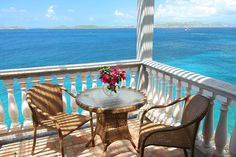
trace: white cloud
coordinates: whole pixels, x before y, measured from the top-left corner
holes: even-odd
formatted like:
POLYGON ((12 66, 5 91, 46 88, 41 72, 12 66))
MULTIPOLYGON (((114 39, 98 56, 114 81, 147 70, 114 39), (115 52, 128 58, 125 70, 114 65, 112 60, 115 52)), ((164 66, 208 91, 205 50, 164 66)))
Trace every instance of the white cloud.
POLYGON ((227 14, 232 13, 236 13, 236 0, 186 0, 166 0, 165 3, 159 5, 156 9, 155 17, 158 18, 164 18, 185 19, 199 18, 210 17, 214 17, 212 16, 227 14))
POLYGON ((114 14, 116 17, 127 18, 131 18, 132 16, 130 14, 122 12, 118 10, 115 10, 114 14))
POLYGON ((0 9, 0 12, 3 13, 23 13, 28 12, 24 9, 18 9, 14 7, 10 7, 8 8, 4 8, 0 9))
POLYGON ((55 6, 54 5, 50 5, 45 15, 47 17, 50 19, 54 19, 53 20, 57 19, 56 13, 55 10, 55 6))

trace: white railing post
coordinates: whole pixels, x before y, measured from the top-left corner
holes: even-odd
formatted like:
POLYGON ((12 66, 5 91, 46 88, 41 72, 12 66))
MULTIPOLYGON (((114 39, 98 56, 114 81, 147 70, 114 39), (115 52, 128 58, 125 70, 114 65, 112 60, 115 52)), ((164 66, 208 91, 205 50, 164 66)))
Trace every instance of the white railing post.
POLYGON ((50 83, 51 85, 52 81, 51 83, 52 79, 52 76, 48 75, 43 77, 45 78, 44 79, 45 83, 50 83))
POLYGON ((35 84, 40 82, 40 77, 32 77, 32 82, 34 86, 35 84))
MULTIPOLYGON (((170 104, 168 103, 172 102, 173 98, 173 81, 172 77, 168 76, 166 76, 166 77, 168 81, 168 94, 166 100, 166 104, 170 104)), ((172 105, 170 108, 169 106, 166 110, 167 115, 166 116, 165 123, 169 125, 172 124, 173 124, 174 120, 173 122, 172 114, 174 110, 174 108, 172 105)))
POLYGON ((230 139, 229 148, 229 150, 231 157, 236 157, 236 148, 235 150, 236 146, 236 119, 235 122, 234 127, 232 135, 230 139))
MULTIPOLYGON (((66 112, 67 106, 66 94, 63 90, 62 92, 62 96, 63 106, 63 111, 66 112)), ((62 86, 64 86, 64 79, 65 75, 57 75, 58 84, 62 86)))
MULTIPOLYGON (((87 89, 87 73, 85 72, 83 73, 81 73, 82 87, 82 91, 88 90, 87 89)), ((85 110, 83 110, 82 113, 84 115, 89 115, 89 112, 85 110)))
MULTIPOLYGON (((71 76, 71 92, 76 95, 77 94, 76 87, 76 76, 78 75, 74 74, 69 75, 71 76)), ((78 112, 78 105, 76 103, 75 99, 71 97, 70 101, 71 99, 71 104, 72 112, 73 114, 77 114, 78 112)))
POLYGON ((130 86, 132 89, 136 89, 135 76, 136 76, 137 68, 131 68, 130 71, 130 86))
POLYGON ((154 77, 155 84, 154 87, 153 104, 156 105, 157 105, 159 100, 159 87, 158 89, 159 85, 159 82, 158 71, 155 71, 156 75, 156 77, 154 77))
POLYGON ((153 81, 152 87, 153 85, 152 89, 153 87, 152 92, 152 101, 154 104, 154 99, 157 92, 156 83, 157 83, 156 80, 156 76, 155 78, 156 74, 156 71, 152 71, 153 75, 152 73, 152 79, 153 77, 152 81, 153 79, 152 83, 153 81))
MULTIPOLYGON (((126 85, 126 80, 122 80, 121 83, 121 87, 125 87, 126 85)), ((126 79, 127 77, 127 73, 128 69, 124 69, 126 72, 126 79)), ((130 71, 130 73, 131 73, 131 72, 130 71)), ((131 80, 131 77, 130 78, 131 80)))
POLYGON ((24 117, 24 121, 23 126, 24 129, 31 128, 32 126, 32 121, 30 120, 31 116, 31 111, 28 104, 26 100, 26 90, 27 78, 22 78, 24 79, 19 79, 20 87, 21 85, 22 99, 22 113, 24 117))
POLYGON ((91 72, 92 82, 92 88, 96 88, 97 86, 97 72, 93 71, 95 72, 91 72))
POLYGON ((188 83, 182 82, 182 86, 185 87, 185 96, 190 95, 191 95, 191 85, 188 83))
POLYGON ((165 75, 161 73, 159 73, 159 77, 161 78, 161 90, 159 96, 159 105, 161 105, 165 104, 166 100, 166 84, 165 75))
POLYGON ((4 121, 4 118, 5 116, 2 104, 1 99, 0 102, 0 135, 1 133, 5 133, 9 130, 8 129, 4 121))
MULTIPOLYGON (((174 116, 175 124, 178 125, 182 116, 183 109, 181 103, 179 103, 175 105, 173 116, 174 116)), ((176 84, 176 97, 177 99, 181 97, 181 81, 179 80, 174 79, 174 81, 176 84)))
POLYGON ((9 115, 11 119, 12 123, 11 124, 10 131, 14 131, 22 129, 21 128, 20 124, 18 120, 18 111, 19 113, 18 109, 15 99, 13 91, 14 80, 7 80, 9 81, 5 81, 5 85, 7 86, 8 96, 8 109, 9 115))
POLYGON ((202 133, 203 137, 203 141, 202 146, 207 153, 207 154, 211 154, 211 153, 213 150, 213 146, 211 142, 212 138, 213 138, 214 130, 214 105, 215 95, 214 93, 210 93, 209 95, 208 93, 208 97, 210 100, 210 105, 211 105, 209 110, 205 118, 203 125, 202 133))
POLYGON ((225 157, 226 155, 225 151, 225 147, 227 143, 228 124, 228 108, 230 103, 228 99, 224 97, 220 96, 219 97, 217 96, 220 101, 221 99, 222 104, 221 105, 221 110, 220 117, 215 134, 215 146, 216 148, 214 153, 219 156, 221 157, 225 157))
POLYGON ((148 103, 152 101, 153 98, 152 93, 152 69, 146 69, 148 74, 148 84, 147 93, 146 91, 148 103))

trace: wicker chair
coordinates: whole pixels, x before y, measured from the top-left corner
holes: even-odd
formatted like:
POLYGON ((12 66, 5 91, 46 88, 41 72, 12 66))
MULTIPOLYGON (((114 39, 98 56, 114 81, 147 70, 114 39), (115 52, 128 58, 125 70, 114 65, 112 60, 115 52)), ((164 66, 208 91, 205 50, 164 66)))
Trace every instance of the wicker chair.
POLYGON ((180 98, 171 103, 167 105, 158 106, 154 106, 144 111, 144 112, 141 118, 140 129, 140 133, 138 147, 138 151, 141 157, 144 155, 144 149, 146 146, 153 145, 160 146, 173 147, 182 148, 186 157, 187 157, 187 153, 186 149, 190 149, 192 157, 194 156, 194 151, 195 141, 198 129, 200 122, 206 114, 210 106, 210 102, 208 98, 207 98, 198 94, 193 96, 187 96, 183 98, 180 98), (182 116, 181 125, 177 126, 171 126, 162 124, 158 124, 150 122, 143 123, 144 118, 146 113, 152 109, 169 107, 178 103, 181 103, 181 101, 185 101, 183 114, 182 116))
MULTIPOLYGON (((90 121, 91 127, 91 135, 93 135, 93 124, 92 119, 93 118, 85 116, 76 114, 67 114, 63 112, 62 90, 68 93, 75 99, 75 95, 66 90, 64 87, 58 85, 46 84, 38 84, 33 87, 27 91, 26 99, 32 112, 33 125, 34 131, 34 135, 32 151, 32 156, 34 153, 36 142, 36 136, 37 128, 39 125, 43 126, 47 128, 56 129, 58 132, 59 137, 60 149, 62 156, 64 157, 64 155, 63 138, 68 135, 72 132, 80 127, 87 122, 90 121)), ((92 145, 94 146, 94 141, 92 141, 92 145)), ((90 117, 91 116, 92 113, 90 113, 90 117)))

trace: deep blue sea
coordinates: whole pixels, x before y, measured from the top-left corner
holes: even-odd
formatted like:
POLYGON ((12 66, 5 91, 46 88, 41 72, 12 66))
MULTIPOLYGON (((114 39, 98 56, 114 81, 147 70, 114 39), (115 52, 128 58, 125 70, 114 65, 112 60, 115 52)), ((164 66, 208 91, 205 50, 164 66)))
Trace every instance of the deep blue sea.
MULTIPOLYGON (((31 29, 27 30, 0 30, 0 54, 1 58, 0 65, 0 69, 6 69, 32 67, 56 65, 72 64, 96 62, 117 60, 132 59, 136 58, 136 29, 83 29, 59 30, 37 29, 31 29)), ((170 65, 225 81, 236 85, 236 28, 195 28, 187 30, 183 29, 166 29, 155 29, 154 40, 154 49, 153 56, 154 60, 170 65)), ((229 133, 232 132, 234 124, 236 110, 234 106, 230 106, 229 117, 229 133)), ((219 118, 220 105, 216 105, 215 110, 215 125, 219 118)), ((1 97, 5 112, 7 112, 7 100, 2 100, 7 97, 1 97)), ((10 125, 9 115, 6 114, 5 121, 10 125)), ((0 87, 1 96, 4 93, 5 87, 0 87)), ((21 122, 23 118, 19 118, 21 122)))

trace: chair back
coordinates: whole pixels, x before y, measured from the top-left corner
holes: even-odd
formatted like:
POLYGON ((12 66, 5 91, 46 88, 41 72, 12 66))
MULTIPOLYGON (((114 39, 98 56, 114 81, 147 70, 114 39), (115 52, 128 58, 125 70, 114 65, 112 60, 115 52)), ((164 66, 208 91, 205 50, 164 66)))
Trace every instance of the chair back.
POLYGON ((62 91, 59 85, 47 84, 37 84, 27 91, 27 95, 26 98, 30 108, 32 112, 33 120, 34 122, 38 123, 42 120, 49 119, 47 118, 41 114, 40 115, 36 109, 31 106, 33 105, 37 107, 37 108, 43 111, 48 113, 49 115, 54 116, 59 112, 63 112, 62 92, 62 91))
POLYGON ((194 141, 197 133, 200 121, 203 119, 207 112, 210 106, 210 100, 207 98, 199 94, 191 96, 186 100, 185 104, 182 119, 182 123, 183 125, 188 123, 192 122, 194 123, 187 127, 187 130, 189 138, 193 140, 191 141, 194 141))

